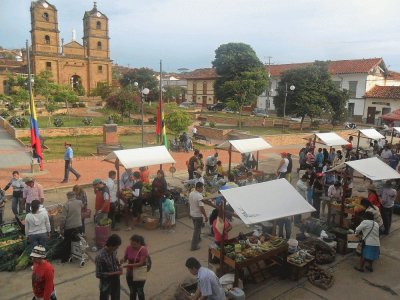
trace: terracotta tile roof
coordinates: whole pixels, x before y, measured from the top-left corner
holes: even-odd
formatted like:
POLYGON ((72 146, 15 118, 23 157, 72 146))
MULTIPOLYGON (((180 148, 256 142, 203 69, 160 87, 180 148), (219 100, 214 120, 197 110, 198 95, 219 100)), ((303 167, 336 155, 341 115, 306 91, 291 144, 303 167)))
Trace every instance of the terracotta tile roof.
POLYGON ((400 80, 400 73, 393 71, 389 71, 389 73, 387 77, 387 80, 400 80))
MULTIPOLYGON (((328 69, 331 74, 345 74, 364 73, 368 73, 376 66, 383 62, 383 58, 373 58, 369 59, 362 59, 348 60, 328 61, 328 69)), ((312 62, 308 62, 304 63, 285 64, 277 65, 271 65, 270 71, 272 76, 279 76, 285 71, 293 69, 303 68, 313 64, 312 62)), ((268 66, 266 66, 266 67, 268 71, 268 66)))
POLYGON ((367 98, 391 99, 400 99, 400 86, 375 86, 367 92, 365 93, 364 97, 367 98))
POLYGON ((197 69, 191 72, 186 73, 181 75, 181 78, 184 79, 214 79, 217 77, 216 72, 214 68, 203 68, 201 69, 197 69))

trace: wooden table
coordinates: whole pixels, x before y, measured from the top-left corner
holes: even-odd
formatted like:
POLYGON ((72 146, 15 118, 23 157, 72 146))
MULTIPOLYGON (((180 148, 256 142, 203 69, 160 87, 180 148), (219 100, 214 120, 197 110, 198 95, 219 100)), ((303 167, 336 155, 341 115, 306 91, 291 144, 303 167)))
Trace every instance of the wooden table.
POLYGON ((292 278, 297 281, 299 280, 300 276, 304 274, 304 272, 307 272, 308 268, 308 267, 315 259, 314 255, 312 258, 306 260, 301 264, 297 264, 290 261, 289 259, 294 256, 298 254, 296 253, 290 254, 292 255, 287 256, 287 262, 290 267, 291 267, 292 271, 292 278))
MULTIPOLYGON (((280 246, 269 251, 261 254, 255 257, 247 259, 242 262, 238 263, 234 260, 224 255, 224 265, 228 266, 233 269, 235 273, 235 277, 234 286, 237 286, 239 279, 243 280, 243 271, 246 267, 248 270, 250 275, 256 284, 267 279, 267 270, 274 266, 278 265, 282 265, 285 263, 288 247, 287 243, 285 243, 280 246)), ((210 246, 209 251, 209 257, 214 256, 220 259, 221 255, 220 250, 219 250, 210 246)))

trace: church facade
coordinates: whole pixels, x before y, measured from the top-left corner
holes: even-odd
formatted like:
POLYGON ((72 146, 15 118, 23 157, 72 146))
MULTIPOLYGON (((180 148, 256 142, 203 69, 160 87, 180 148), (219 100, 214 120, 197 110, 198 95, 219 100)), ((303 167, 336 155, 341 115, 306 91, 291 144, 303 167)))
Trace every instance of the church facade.
POLYGON ((75 33, 72 37, 72 41, 64 44, 64 40, 59 38, 58 19, 57 10, 55 6, 44 0, 39 0, 31 3, 31 28, 32 50, 31 55, 32 69, 32 73, 36 75, 44 71, 50 71, 53 76, 53 80, 59 84, 71 85, 74 89, 84 91, 86 95, 99 84, 112 85, 112 62, 110 59, 110 53, 108 20, 107 16, 99 11, 95 1, 92 10, 85 12, 83 19, 83 43, 81 44, 75 40, 75 33))

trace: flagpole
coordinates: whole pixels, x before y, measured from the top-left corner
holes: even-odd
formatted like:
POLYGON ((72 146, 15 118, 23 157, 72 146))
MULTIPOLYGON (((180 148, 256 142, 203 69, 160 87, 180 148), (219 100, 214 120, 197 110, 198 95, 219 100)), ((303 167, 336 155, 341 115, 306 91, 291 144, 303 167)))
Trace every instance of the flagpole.
MULTIPOLYGON (((160 58, 160 79, 159 83, 160 95, 159 102, 160 116, 161 120, 159 121, 163 122, 163 116, 162 99, 162 92, 163 94, 162 87, 162 61, 160 58)), ((164 144, 163 137, 163 132, 162 127, 163 129, 163 124, 161 123, 160 137, 159 141, 161 145, 164 144)))
POLYGON ((33 104, 32 87, 32 79, 31 72, 30 57, 30 53, 29 49, 28 40, 26 40, 26 47, 27 57, 28 75, 28 84, 29 92, 30 104, 30 108, 31 114, 33 111, 33 104))

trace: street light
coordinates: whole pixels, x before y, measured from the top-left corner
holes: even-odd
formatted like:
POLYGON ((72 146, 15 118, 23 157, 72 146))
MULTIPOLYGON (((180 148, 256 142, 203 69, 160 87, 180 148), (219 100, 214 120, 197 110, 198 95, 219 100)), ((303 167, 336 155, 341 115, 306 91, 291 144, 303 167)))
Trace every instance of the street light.
MULTIPOLYGON (((143 148, 144 146, 144 103, 145 95, 146 97, 149 93, 151 91, 147 88, 142 88, 144 89, 139 89, 141 97, 141 115, 142 119, 141 126, 141 144, 143 148)), ((138 82, 134 82, 134 86, 137 87, 139 86, 138 82)))
MULTIPOLYGON (((285 96, 284 100, 283 115, 282 127, 282 131, 284 131, 284 123, 286 116, 286 106, 287 96, 289 92, 288 89, 288 85, 286 81, 285 86, 285 96)), ((293 85, 292 84, 289 88, 292 93, 295 89, 295 86, 293 85)))

